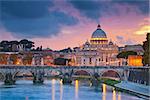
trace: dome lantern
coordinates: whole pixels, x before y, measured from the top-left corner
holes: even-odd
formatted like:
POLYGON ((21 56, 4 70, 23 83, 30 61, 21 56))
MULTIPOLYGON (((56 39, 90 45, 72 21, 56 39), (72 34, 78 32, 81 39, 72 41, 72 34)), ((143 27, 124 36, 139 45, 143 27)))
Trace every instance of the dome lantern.
POLYGON ((99 25, 98 23, 97 29, 101 29, 100 23, 99 25))

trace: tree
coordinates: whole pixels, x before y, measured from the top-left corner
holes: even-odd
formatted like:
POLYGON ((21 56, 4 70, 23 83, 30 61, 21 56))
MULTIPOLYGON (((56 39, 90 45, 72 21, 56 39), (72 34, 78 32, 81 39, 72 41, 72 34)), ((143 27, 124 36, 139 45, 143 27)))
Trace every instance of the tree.
POLYGON ((1 41, 0 44, 1 49, 2 47, 1 51, 8 52, 13 52, 13 51, 17 52, 18 50, 18 46, 20 45, 21 46, 23 50, 31 50, 32 47, 34 47, 34 42, 30 41, 26 39, 24 39, 19 42, 15 40, 13 41, 1 41))
POLYGON ((42 51, 42 46, 40 46, 40 51, 42 51))
POLYGON ((0 44, 3 49, 2 51, 6 52, 9 51, 9 41, 1 41, 0 44))
POLYGON ((143 56, 143 64, 145 65, 149 65, 150 67, 150 33, 147 33, 146 41, 143 42, 144 55, 143 56))
POLYGON ((34 47, 34 42, 30 41, 26 39, 24 39, 20 41, 20 44, 24 45, 23 46, 24 51, 25 50, 30 49, 33 47, 34 47))
POLYGON ((137 52, 131 51, 122 51, 124 52, 120 52, 117 56, 117 58, 123 58, 127 59, 129 55, 137 55, 137 52))
POLYGON ((9 51, 16 51, 14 52, 18 51, 18 47, 16 46, 20 43, 19 42, 15 40, 16 41, 10 41, 9 44, 10 46, 9 51))

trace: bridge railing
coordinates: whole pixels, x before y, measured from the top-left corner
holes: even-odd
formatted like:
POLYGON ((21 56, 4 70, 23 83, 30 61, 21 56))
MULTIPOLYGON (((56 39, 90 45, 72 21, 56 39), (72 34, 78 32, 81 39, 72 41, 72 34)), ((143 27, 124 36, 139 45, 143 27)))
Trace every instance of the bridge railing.
POLYGON ((106 69, 150 69, 150 67, 144 66, 139 67, 131 66, 55 66, 41 65, 0 65, 0 68, 6 68, 13 69, 18 68, 16 69, 23 68, 52 68, 56 69, 58 68, 71 69, 75 69, 73 68, 78 69, 86 69, 84 68, 93 69, 97 69, 101 68, 106 69))

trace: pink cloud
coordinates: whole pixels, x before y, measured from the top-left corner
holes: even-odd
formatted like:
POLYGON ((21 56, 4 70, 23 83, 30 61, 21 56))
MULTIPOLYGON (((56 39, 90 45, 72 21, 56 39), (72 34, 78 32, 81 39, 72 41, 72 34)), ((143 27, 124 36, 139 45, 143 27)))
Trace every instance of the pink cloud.
MULTIPOLYGON (((110 16, 106 17, 106 16, 100 18, 101 23, 101 28, 106 32, 108 39, 114 41, 117 45, 121 46, 131 43, 139 44, 140 43, 142 44, 145 39, 146 35, 144 34, 140 36, 135 34, 134 34, 140 26, 139 25, 140 23, 144 23, 144 22, 147 17, 143 15, 138 15, 138 17, 136 13, 128 13, 128 15, 127 15, 123 13, 123 14, 119 16, 114 16, 116 15, 109 17, 110 16), (122 36, 123 38, 123 42, 120 42, 116 37, 118 36, 122 36)), ((92 34, 96 29, 97 27, 97 23, 87 18, 84 18, 84 20, 81 20, 77 25, 71 26, 62 26, 61 30, 58 36, 50 38, 43 38, 33 39, 36 43, 39 47, 39 45, 43 45, 45 47, 49 47, 53 49, 62 49, 64 48, 78 46, 82 44, 88 39, 90 39, 90 38, 92 34)))
POLYGON ((12 40, 17 39, 11 34, 13 33, 6 31, 2 26, 0 29, 0 34, 1 32, 0 36, 0 40, 12 40))

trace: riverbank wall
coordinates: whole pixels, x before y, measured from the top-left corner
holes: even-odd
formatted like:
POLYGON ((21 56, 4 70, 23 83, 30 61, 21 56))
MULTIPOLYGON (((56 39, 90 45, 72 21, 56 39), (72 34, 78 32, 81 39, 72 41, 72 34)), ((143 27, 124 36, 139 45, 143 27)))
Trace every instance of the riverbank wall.
POLYGON ((122 91, 130 92, 130 93, 134 94, 143 98, 143 97, 148 99, 149 97, 150 99, 150 86, 148 85, 144 85, 140 84, 127 81, 121 81, 123 82, 114 85, 116 89, 118 89, 122 91))

